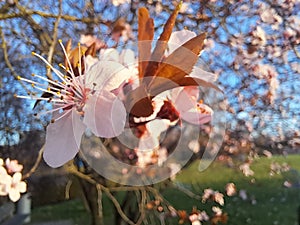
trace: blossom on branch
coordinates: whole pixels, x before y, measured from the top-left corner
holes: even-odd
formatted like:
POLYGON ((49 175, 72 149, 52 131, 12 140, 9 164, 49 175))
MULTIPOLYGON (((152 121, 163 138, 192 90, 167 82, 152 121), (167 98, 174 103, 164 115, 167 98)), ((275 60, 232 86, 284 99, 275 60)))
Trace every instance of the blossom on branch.
POLYGON ((26 184, 22 179, 22 175, 20 172, 23 168, 23 166, 19 164, 17 160, 14 160, 6 159, 5 164, 2 158, 0 158, 0 196, 8 196, 11 201, 15 202, 19 200, 21 196, 21 193, 25 193, 27 189, 27 185, 26 184))
POLYGON ((45 88, 43 84, 20 77, 19 79, 32 84, 33 87, 45 93, 40 97, 36 97, 34 93, 30 93, 30 96, 16 96, 22 98, 26 98, 40 100, 45 100, 52 103, 53 109, 45 113, 52 113, 52 120, 47 129, 44 158, 48 165, 54 167, 58 167, 70 160, 75 156, 79 149, 82 135, 87 127, 97 136, 108 138, 117 136, 123 131, 126 119, 126 112, 123 104, 112 91, 120 86, 130 75, 128 69, 118 63, 110 61, 100 61, 93 59, 90 55, 82 56, 82 52, 89 50, 82 47, 78 44, 77 55, 74 51, 69 54, 60 41, 63 50, 65 55, 66 66, 60 65, 66 73, 64 74, 55 68, 42 57, 36 53, 32 54, 42 60, 55 74, 59 78, 59 82, 51 79, 47 79, 41 76, 33 75, 41 80, 48 81, 50 86, 45 88))

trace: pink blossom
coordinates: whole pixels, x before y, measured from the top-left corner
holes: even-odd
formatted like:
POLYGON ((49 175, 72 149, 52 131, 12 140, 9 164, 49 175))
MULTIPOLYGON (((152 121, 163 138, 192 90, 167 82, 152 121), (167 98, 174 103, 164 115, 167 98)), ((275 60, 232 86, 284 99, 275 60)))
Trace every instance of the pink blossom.
MULTIPOLYGON (((8 195, 10 186, 9 185, 12 178, 10 178, 12 177, 5 172, 7 171, 3 168, 5 171, 1 171, 0 169, 0 196, 4 196, 8 195)), ((0 168, 1 170, 1 166, 0 168)))
POLYGON ((228 196, 232 196, 236 194, 236 187, 234 183, 228 183, 225 188, 226 189, 226 193, 228 196))
POLYGON ((117 6, 127 3, 128 4, 132 1, 130 0, 112 0, 112 4, 115 6, 117 6))
POLYGON ((23 168, 23 165, 19 164, 17 160, 10 160, 8 157, 5 162, 5 163, 7 170, 7 171, 9 174, 17 172, 21 172, 23 168))
POLYGON ((171 100, 179 114, 179 117, 184 120, 192 124, 199 125, 206 123, 208 123, 211 119, 212 113, 213 113, 212 109, 208 106, 200 102, 198 102, 198 97, 199 91, 197 87, 187 87, 183 88, 176 88, 179 89, 179 94, 175 89, 172 93, 172 98, 171 100))
POLYGON ((96 37, 97 36, 91 35, 81 35, 80 38, 80 43, 86 45, 88 47, 92 45, 94 43, 95 43, 95 47, 97 51, 98 50, 102 48, 106 47, 106 44, 101 40, 96 37))
POLYGON ((221 193, 217 191, 214 193, 214 201, 218 203, 223 206, 224 204, 224 195, 221 193))
POLYGON ((252 44, 254 45, 258 45, 262 46, 266 45, 266 42, 267 40, 265 31, 263 30, 261 26, 257 26, 256 28, 257 29, 253 31, 253 35, 254 39, 252 40, 252 44))
POLYGON ((22 177, 21 173, 17 172, 12 176, 10 180, 7 184, 9 188, 8 189, 8 195, 11 201, 15 202, 19 200, 21 196, 20 193, 25 193, 27 188, 27 186, 25 182, 21 180, 22 178, 22 177))
POLYGON ((222 214, 222 209, 218 207, 214 206, 213 205, 212 210, 215 214, 217 216, 221 216, 222 214))
POLYGON ((241 171, 242 171, 245 176, 252 176, 254 175, 254 171, 251 170, 250 165, 249 163, 245 163, 243 164, 239 166, 241 167, 239 167, 241 171))
MULTIPOLYGON (((124 106, 120 99, 114 94, 111 91, 117 88, 131 76, 128 69, 118 63, 110 61, 99 61, 90 66, 86 65, 84 74, 81 74, 81 65, 79 62, 79 68, 80 74, 76 77, 72 69, 67 71, 69 74, 68 78, 62 73, 51 65, 43 58, 39 54, 32 53, 46 63, 58 77, 60 81, 55 82, 48 80, 48 82, 60 88, 46 89, 37 87, 38 90, 42 90, 53 95, 51 98, 38 98, 30 96, 18 96, 16 97, 30 98, 50 101, 53 105, 53 110, 49 111, 53 113, 52 123, 48 124, 44 154, 44 159, 51 167, 59 167, 71 159, 77 154, 80 144, 82 135, 87 127, 97 136, 108 138, 118 136, 124 129, 126 118, 126 111, 124 106)), ((19 78, 25 81, 38 85, 39 83, 22 78, 19 78)), ((61 45, 67 59, 67 55, 62 43, 61 45)), ((41 79, 47 79, 39 76, 36 76, 41 79)), ((69 63, 69 68, 73 67, 69 63)))
POLYGON ((209 189, 205 189, 203 194, 202 197, 202 202, 206 202, 206 200, 210 199, 212 195, 213 196, 214 195, 214 191, 212 189, 208 188, 209 189))

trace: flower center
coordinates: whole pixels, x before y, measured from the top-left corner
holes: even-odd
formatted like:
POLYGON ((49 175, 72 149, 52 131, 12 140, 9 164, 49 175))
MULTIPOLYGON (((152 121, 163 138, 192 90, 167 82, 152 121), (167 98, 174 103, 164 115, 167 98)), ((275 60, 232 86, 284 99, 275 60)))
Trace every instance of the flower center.
POLYGON ((80 45, 78 45, 78 51, 79 57, 78 67, 79 75, 76 76, 74 72, 66 51, 60 39, 60 42, 62 48, 65 55, 66 60, 68 64, 68 68, 67 68, 61 64, 58 65, 65 71, 66 75, 65 75, 51 65, 48 61, 38 54, 33 52, 32 54, 42 60, 46 64, 48 68, 52 70, 58 78, 58 80, 47 78, 34 74, 32 76, 41 80, 45 81, 49 84, 40 83, 26 78, 18 77, 18 81, 19 80, 32 84, 30 85, 35 89, 43 92, 39 98, 36 93, 32 91, 28 91, 28 96, 15 95, 15 97, 21 98, 32 99, 38 101, 44 100, 53 104, 53 109, 36 114, 37 116, 42 114, 49 113, 58 112, 62 114, 51 121, 53 122, 63 117, 73 109, 74 109, 82 116, 84 116, 84 111, 83 109, 88 98, 88 95, 94 91, 86 87, 85 74, 83 74, 82 69, 87 67, 86 66, 82 67, 81 62, 81 56, 85 57, 81 52, 80 45))

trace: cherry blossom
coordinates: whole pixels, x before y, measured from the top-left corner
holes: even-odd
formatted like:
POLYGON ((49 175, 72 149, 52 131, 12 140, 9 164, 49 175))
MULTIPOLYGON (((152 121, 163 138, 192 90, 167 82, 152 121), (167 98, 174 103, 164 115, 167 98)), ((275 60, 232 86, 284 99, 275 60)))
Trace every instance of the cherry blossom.
POLYGON ((17 172, 12 176, 6 177, 8 178, 4 181, 8 194, 8 195, 11 201, 15 202, 19 200, 21 196, 20 193, 25 193, 27 188, 26 182, 22 181, 22 177, 21 173, 17 172))
MULTIPOLYGON (((42 60, 56 75, 60 81, 54 81, 37 75, 33 75, 42 80, 48 81, 53 87, 44 88, 43 84, 23 78, 18 79, 31 83, 34 88, 45 92, 53 96, 49 98, 42 97, 38 98, 33 94, 30 96, 16 96, 22 98, 26 98, 50 101, 53 105, 53 110, 47 111, 53 114, 52 123, 48 124, 44 154, 44 159, 51 167, 59 167, 74 157, 78 151, 83 133, 88 128, 97 136, 106 137, 106 138, 118 136, 124 129, 126 118, 126 111, 123 104, 112 91, 120 86, 130 75, 128 69, 116 62, 102 60, 90 65, 85 59, 84 66, 85 70, 82 74, 82 69, 81 60, 79 60, 79 76, 75 76, 73 69, 65 49, 60 40, 60 42, 70 69, 60 65, 68 75, 65 75, 50 64, 46 60, 36 53, 32 53, 42 60)), ((78 49, 79 58, 81 58, 81 49, 79 44, 78 49)))
POLYGON ((97 51, 98 50, 102 48, 106 47, 106 44, 101 40, 96 37, 97 36, 91 35, 81 35, 80 37, 80 41, 78 41, 82 44, 86 45, 87 47, 91 46, 94 42, 95 43, 95 47, 97 51))
POLYGON ((236 187, 234 183, 228 183, 225 188, 227 196, 232 196, 236 194, 236 187))
POLYGON ((222 214, 222 209, 218 207, 214 206, 213 205, 212 210, 215 214, 217 216, 221 216, 222 214))
POLYGON ((242 163, 244 164, 240 165, 239 169, 240 167, 240 169, 246 177, 251 176, 255 175, 254 174, 254 172, 255 171, 251 170, 250 165, 249 163, 242 163))
POLYGON ((115 6, 117 6, 127 3, 129 4, 131 1, 132 0, 112 0, 112 4, 115 6))
POLYGON ((0 196, 4 196, 8 195, 9 191, 9 185, 8 185, 11 179, 11 176, 7 174, 5 169, 2 167, 4 170, 1 169, 1 166, 0 169, 0 196))
POLYGON ((222 206, 224 205, 224 195, 221 193, 217 191, 214 193, 214 201, 218 203, 222 206))
POLYGON ((208 123, 211 119, 211 118, 213 111, 210 107, 198 101, 199 91, 200 90, 196 87, 185 87, 183 88, 177 88, 177 90, 173 90, 172 93, 171 101, 174 105, 176 110, 178 111, 179 115, 180 118, 192 124, 199 125, 206 123, 208 123))
POLYGON ((19 164, 17 160, 10 160, 9 158, 5 160, 5 164, 2 158, 0 158, 0 196, 6 196, 8 195, 11 201, 16 202, 20 197, 20 193, 22 193, 26 192, 26 184, 22 179, 22 175, 19 171, 23 170, 23 166, 19 164))
POLYGON ((23 168, 23 165, 19 164, 17 160, 10 160, 8 157, 5 162, 5 164, 7 171, 9 174, 17 172, 21 172, 23 168))

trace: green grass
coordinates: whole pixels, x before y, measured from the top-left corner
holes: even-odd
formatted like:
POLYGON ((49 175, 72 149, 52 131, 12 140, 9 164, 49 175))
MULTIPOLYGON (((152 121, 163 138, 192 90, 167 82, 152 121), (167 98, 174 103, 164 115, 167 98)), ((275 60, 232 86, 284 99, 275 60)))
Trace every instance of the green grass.
MULTIPOLYGON (((256 225, 297 225, 298 208, 300 205, 300 188, 295 187, 287 188, 283 186, 283 182, 287 179, 296 179, 300 178, 289 172, 285 174, 277 175, 272 177, 269 175, 271 162, 277 162, 281 164, 286 161, 294 170, 300 171, 300 155, 291 155, 285 158, 281 156, 276 156, 270 159, 262 158, 255 160, 251 167, 255 172, 254 177, 246 177, 237 169, 228 168, 219 162, 215 162, 206 170, 202 172, 198 172, 198 167, 199 161, 194 163, 177 176, 177 182, 181 185, 191 190, 200 196, 205 188, 210 188, 223 191, 226 184, 230 182, 234 182, 238 190, 245 189, 248 195, 248 200, 244 201, 237 196, 225 198, 225 204, 224 211, 228 213, 229 217, 228 225, 243 225, 247 224, 256 225), (257 203, 252 205, 251 199, 255 199, 257 203)), ((47 220, 72 219, 76 225, 88 224, 89 218, 81 201, 79 200, 73 200, 54 205, 41 207, 33 209, 32 218, 33 222, 47 220)), ((190 211, 194 205, 199 209, 208 209, 212 204, 203 204, 198 200, 192 199, 176 189, 168 188, 163 194, 168 201, 177 209, 185 209, 190 211)), ((112 214, 111 205, 105 197, 104 199, 104 215, 107 217, 106 224, 111 224, 112 214)))

